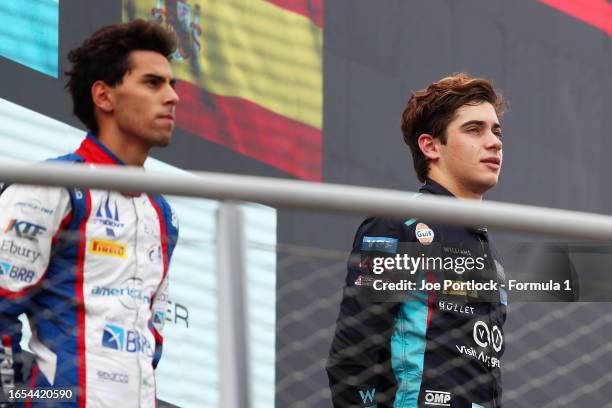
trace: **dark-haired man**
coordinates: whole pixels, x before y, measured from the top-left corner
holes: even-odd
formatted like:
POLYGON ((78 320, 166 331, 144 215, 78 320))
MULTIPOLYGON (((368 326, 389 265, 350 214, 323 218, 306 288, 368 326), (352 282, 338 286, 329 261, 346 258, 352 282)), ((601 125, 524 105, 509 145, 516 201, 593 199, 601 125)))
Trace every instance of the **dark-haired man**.
MULTIPOLYGON (((489 243, 486 229, 455 227, 412 219, 367 218, 359 227, 353 245, 339 317, 327 367, 334 407, 444 407, 465 408, 501 406, 500 359, 504 348, 502 327, 505 320, 506 294, 504 290, 474 290, 463 282, 503 282, 503 270, 489 243), (385 282, 393 281, 394 266, 381 268, 381 260, 407 255, 422 263, 415 267, 415 287, 401 291, 399 302, 396 291, 379 292, 385 282), (440 284, 443 289, 419 290, 422 281, 440 284)), ((427 88, 413 93, 403 113, 401 126, 404 139, 410 147, 417 176, 423 184, 420 193, 480 200, 486 192, 497 184, 502 158, 501 126, 498 117, 501 113, 502 101, 488 80, 457 74, 430 84, 427 88)))
MULTIPOLYGON (((10 185, 4 187, 0 197, 0 378, 5 394, 23 385, 34 391, 50 387, 61 392, 37 399, 55 406, 104 407, 155 407, 156 403, 154 370, 161 355, 162 335, 168 297, 168 266, 178 235, 178 220, 162 196, 81 189, 10 185), (21 327, 17 316, 27 314, 32 331, 29 346, 34 355, 33 366, 22 378, 21 327), (58 396, 68 397, 67 390, 73 392, 71 401, 58 403, 58 396)), ((176 47, 174 36, 154 23, 136 21, 101 28, 68 55, 73 66, 67 84, 73 99, 75 114, 90 131, 78 150, 55 160, 96 165, 143 165, 152 147, 168 145, 174 125, 175 108, 178 101, 169 59, 176 47)))

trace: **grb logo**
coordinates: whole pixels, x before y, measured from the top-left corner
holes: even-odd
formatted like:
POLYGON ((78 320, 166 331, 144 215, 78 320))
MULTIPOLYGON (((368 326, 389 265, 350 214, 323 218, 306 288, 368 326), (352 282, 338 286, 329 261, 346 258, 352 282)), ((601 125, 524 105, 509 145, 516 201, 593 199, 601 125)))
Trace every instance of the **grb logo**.
POLYGON ((425 398, 425 405, 440 406, 449 406, 450 408, 451 395, 449 392, 426 390, 424 400, 425 398))
POLYGON ((7 227, 4 232, 14 231, 18 237, 25 238, 36 242, 36 236, 47 230, 46 228, 39 225, 24 221, 13 219, 11 219, 7 227))
POLYGON ((375 395, 376 391, 375 387, 371 389, 365 391, 359 390, 359 394, 362 400, 363 405, 364 404, 369 403, 374 403, 375 395))

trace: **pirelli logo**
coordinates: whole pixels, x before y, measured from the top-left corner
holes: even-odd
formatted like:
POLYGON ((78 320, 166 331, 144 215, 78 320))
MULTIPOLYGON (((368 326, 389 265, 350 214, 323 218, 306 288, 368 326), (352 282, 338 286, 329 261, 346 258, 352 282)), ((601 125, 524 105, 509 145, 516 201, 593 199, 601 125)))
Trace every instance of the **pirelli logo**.
POLYGON ((122 259, 127 259, 127 248, 126 244, 120 243, 115 241, 100 239, 92 239, 90 242, 89 253, 96 255, 106 256, 111 257, 122 259))

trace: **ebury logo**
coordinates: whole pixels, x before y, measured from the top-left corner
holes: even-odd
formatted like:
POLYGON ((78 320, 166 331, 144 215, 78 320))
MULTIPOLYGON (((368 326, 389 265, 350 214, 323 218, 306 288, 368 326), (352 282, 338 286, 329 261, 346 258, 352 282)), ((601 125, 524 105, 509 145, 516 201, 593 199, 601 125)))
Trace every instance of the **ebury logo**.
POLYGON ((98 206, 94 220, 97 223, 104 225, 106 229, 106 233, 107 237, 112 238, 116 238, 116 233, 115 229, 121 228, 125 225, 120 222, 118 206, 116 200, 111 203, 110 196, 110 191, 107 195, 105 200, 98 206))
POLYGON ((436 406, 446 406, 450 407, 451 395, 449 392, 438 391, 430 390, 426 390, 424 398, 425 400, 425 405, 436 406))
POLYGON ((359 394, 361 398, 363 404, 371 403, 375 403, 374 402, 376 391, 375 387, 371 389, 365 391, 359 390, 359 394))
POLYGON ((434 241, 434 234, 433 230, 429 228, 426 224, 422 223, 417 223, 415 230, 415 235, 418 241, 422 244, 427 245, 434 241))
POLYGON ((91 239, 89 251, 91 254, 105 256, 113 257, 121 259, 127 259, 127 248, 125 244, 114 241, 99 239, 91 239))
POLYGON ((36 237, 46 230, 46 228, 39 225, 35 224, 25 221, 15 219, 11 219, 7 227, 4 232, 6 233, 11 232, 15 232, 18 237, 36 241, 36 237))
POLYGON ((477 321, 474 325, 473 332, 473 336, 474 340, 478 346, 483 347, 487 347, 490 343, 496 352, 500 352, 503 344, 503 336, 499 327, 496 325, 494 325, 491 330, 484 321, 477 321))

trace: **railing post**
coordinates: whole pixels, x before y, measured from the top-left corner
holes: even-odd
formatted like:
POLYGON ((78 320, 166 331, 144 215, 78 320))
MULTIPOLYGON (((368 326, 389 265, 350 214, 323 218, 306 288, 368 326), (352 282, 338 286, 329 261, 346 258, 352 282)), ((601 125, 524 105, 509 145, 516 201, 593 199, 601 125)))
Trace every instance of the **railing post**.
POLYGON ((251 408, 249 349, 248 303, 246 282, 245 253, 245 239, 243 213, 240 207, 234 202, 222 202, 217 210, 216 217, 216 253, 218 300, 219 378, 220 406, 231 408, 251 408))

